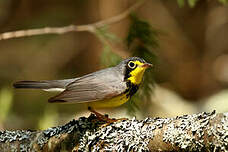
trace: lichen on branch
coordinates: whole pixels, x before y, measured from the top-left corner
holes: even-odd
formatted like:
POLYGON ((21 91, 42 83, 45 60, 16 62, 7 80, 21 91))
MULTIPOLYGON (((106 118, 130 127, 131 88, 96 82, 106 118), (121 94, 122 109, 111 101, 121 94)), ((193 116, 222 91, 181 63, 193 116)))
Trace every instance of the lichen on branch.
POLYGON ((59 151, 63 150, 68 151, 144 151, 219 151, 228 151, 228 113, 222 113, 218 114, 214 111, 210 113, 203 113, 188 115, 178 116, 175 118, 147 118, 143 120, 131 119, 133 120, 124 120, 109 124, 99 121, 94 115, 90 115, 88 118, 82 117, 77 120, 73 120, 63 126, 55 127, 42 131, 4 131, 0 132, 0 148, 4 151, 59 151))

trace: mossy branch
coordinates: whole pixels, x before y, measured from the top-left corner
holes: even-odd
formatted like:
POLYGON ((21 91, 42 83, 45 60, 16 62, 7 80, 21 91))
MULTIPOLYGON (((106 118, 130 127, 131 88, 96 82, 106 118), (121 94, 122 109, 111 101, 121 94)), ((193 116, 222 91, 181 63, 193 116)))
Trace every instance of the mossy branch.
POLYGON ((63 126, 55 127, 42 131, 32 131, 28 130, 20 131, 4 131, 0 132, 0 149, 3 151, 40 151, 44 152, 65 150, 66 151, 124 151, 184 151, 228 151, 228 113, 224 113, 216 114, 215 112, 209 113, 204 113, 180 116, 173 118, 147 118, 144 120, 136 120, 136 119, 120 121, 112 124, 106 124, 97 120, 97 119, 94 115, 90 115, 88 118, 82 117, 77 120, 73 120, 63 126))

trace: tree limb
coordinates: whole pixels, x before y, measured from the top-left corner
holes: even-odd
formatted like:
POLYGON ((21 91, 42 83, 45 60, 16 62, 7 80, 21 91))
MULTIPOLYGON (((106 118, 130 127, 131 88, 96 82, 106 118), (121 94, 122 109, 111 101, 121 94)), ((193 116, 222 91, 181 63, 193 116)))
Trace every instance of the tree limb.
POLYGON ((0 132, 0 149, 4 151, 40 151, 44 152, 55 151, 109 151, 228 151, 228 113, 224 113, 216 114, 215 111, 211 113, 202 113, 190 115, 179 116, 175 118, 147 118, 144 120, 135 120, 137 119, 119 121, 112 124, 107 124, 98 120, 94 115, 90 115, 88 118, 82 117, 77 120, 73 120, 63 126, 55 127, 42 131, 18 131, 4 131, 0 132))
POLYGON ((2 33, 0 35, 0 40, 4 40, 14 38, 24 37, 31 36, 49 34, 63 34, 69 32, 78 32, 85 31, 94 33, 97 28, 100 28, 106 25, 109 25, 120 22, 122 20, 127 17, 130 13, 140 7, 145 1, 146 0, 138 0, 134 5, 130 7, 126 10, 120 14, 116 16, 103 20, 91 24, 83 25, 70 25, 62 27, 48 27, 36 29, 21 30, 8 32, 2 33))

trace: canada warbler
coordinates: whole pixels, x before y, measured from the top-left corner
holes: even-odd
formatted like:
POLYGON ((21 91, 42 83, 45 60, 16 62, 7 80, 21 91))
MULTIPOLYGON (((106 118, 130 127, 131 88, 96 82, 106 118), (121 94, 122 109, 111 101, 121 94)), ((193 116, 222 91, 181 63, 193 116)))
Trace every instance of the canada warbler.
POLYGON ((83 103, 92 108, 107 108, 116 107, 121 105, 128 101, 132 95, 136 93, 142 81, 143 75, 146 69, 153 65, 146 62, 142 59, 138 57, 131 57, 124 60, 114 67, 108 68, 91 73, 78 78, 59 80, 30 81, 20 81, 13 84, 14 88, 21 88, 42 89, 46 91, 61 91, 61 93, 55 96, 50 98, 48 101, 52 103, 54 102, 69 103, 83 103))

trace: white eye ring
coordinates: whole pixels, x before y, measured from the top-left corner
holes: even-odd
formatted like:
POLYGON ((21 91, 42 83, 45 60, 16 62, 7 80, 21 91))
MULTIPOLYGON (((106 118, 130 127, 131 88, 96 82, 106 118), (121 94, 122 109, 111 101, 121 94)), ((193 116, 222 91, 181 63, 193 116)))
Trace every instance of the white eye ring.
POLYGON ((134 69, 136 66, 137 65, 133 62, 131 61, 128 63, 128 67, 132 69, 134 69))

